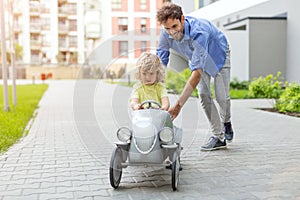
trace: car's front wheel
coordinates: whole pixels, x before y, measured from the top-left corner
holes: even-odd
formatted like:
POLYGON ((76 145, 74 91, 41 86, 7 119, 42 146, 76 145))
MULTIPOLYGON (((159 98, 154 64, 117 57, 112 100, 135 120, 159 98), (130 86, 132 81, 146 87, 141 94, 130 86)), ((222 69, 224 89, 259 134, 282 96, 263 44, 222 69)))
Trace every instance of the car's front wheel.
POLYGON ((111 157, 110 164, 109 172, 110 176, 110 183, 112 187, 116 189, 119 185, 121 180, 122 172, 122 164, 121 166, 122 160, 122 150, 118 147, 116 147, 113 152, 111 157))
POLYGON ((176 151, 175 151, 173 155, 172 164, 171 166, 172 170, 172 187, 173 191, 176 191, 178 187, 179 179, 180 164, 179 160, 180 160, 178 155, 176 151))

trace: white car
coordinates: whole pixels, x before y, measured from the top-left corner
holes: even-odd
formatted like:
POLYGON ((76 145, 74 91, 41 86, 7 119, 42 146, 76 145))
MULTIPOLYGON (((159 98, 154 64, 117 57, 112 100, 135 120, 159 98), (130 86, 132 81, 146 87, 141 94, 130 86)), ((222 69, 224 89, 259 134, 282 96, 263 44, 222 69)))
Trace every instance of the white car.
POLYGON ((117 138, 121 141, 115 142, 116 146, 112 153, 109 171, 110 179, 110 183, 113 188, 118 188, 121 180, 122 170, 128 166, 164 166, 172 171, 171 176, 172 188, 174 191, 177 189, 179 180, 179 171, 182 169, 180 165, 180 154, 182 149, 181 145, 182 135, 182 129, 175 127, 168 112, 158 109, 161 107, 159 103, 154 101, 146 101, 142 103, 143 107, 147 106, 147 109, 137 110, 132 112, 132 128, 122 127, 117 130, 117 138))

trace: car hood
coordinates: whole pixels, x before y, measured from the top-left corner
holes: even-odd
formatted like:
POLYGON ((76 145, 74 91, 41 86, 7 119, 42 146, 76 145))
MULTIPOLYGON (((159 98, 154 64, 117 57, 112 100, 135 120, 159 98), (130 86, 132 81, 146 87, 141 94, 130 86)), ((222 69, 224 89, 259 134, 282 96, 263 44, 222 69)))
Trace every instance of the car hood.
POLYGON ((141 110, 133 111, 132 116, 132 123, 133 127, 137 124, 145 125, 147 124, 151 124, 155 127, 160 130, 163 127, 167 126, 172 128, 173 126, 169 113, 167 111, 154 109, 145 109, 141 110))

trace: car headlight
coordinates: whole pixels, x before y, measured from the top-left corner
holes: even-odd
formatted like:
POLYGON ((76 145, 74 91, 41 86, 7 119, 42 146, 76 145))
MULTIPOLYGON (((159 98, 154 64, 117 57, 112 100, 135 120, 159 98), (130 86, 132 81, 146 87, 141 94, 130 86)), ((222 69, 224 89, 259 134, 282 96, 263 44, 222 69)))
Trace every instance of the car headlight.
POLYGON ((172 141, 174 136, 173 131, 171 128, 167 127, 163 128, 162 130, 160 130, 159 134, 160 140, 164 143, 168 143, 172 141))
POLYGON ((129 128, 125 127, 122 127, 118 129, 117 134, 118 139, 123 142, 129 142, 131 138, 132 132, 129 128))

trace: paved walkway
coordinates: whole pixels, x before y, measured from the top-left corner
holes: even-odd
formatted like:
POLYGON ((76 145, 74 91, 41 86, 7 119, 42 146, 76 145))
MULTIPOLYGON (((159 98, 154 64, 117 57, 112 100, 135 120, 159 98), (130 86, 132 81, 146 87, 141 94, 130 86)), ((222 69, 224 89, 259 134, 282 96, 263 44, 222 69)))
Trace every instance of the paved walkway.
POLYGON ((129 167, 124 169, 120 187, 117 191, 111 188, 108 177, 108 166, 115 138, 116 127, 129 123, 127 105, 130 89, 118 86, 92 81, 53 81, 49 82, 50 87, 42 99, 34 121, 30 125, 29 134, 5 153, 0 156, 0 200, 13 199, 135 199, 261 199, 300 199, 300 119, 293 117, 262 111, 254 108, 272 106, 272 102, 268 100, 232 100, 232 117, 235 133, 235 141, 225 150, 209 152, 199 152, 200 147, 210 135, 207 133, 208 125, 201 109, 196 109, 198 105, 197 99, 190 99, 180 116, 176 119, 175 123, 183 128, 184 132, 183 143, 184 149, 181 157, 183 169, 180 174, 179 191, 173 192, 170 185, 170 171, 163 168, 141 168, 129 167))

